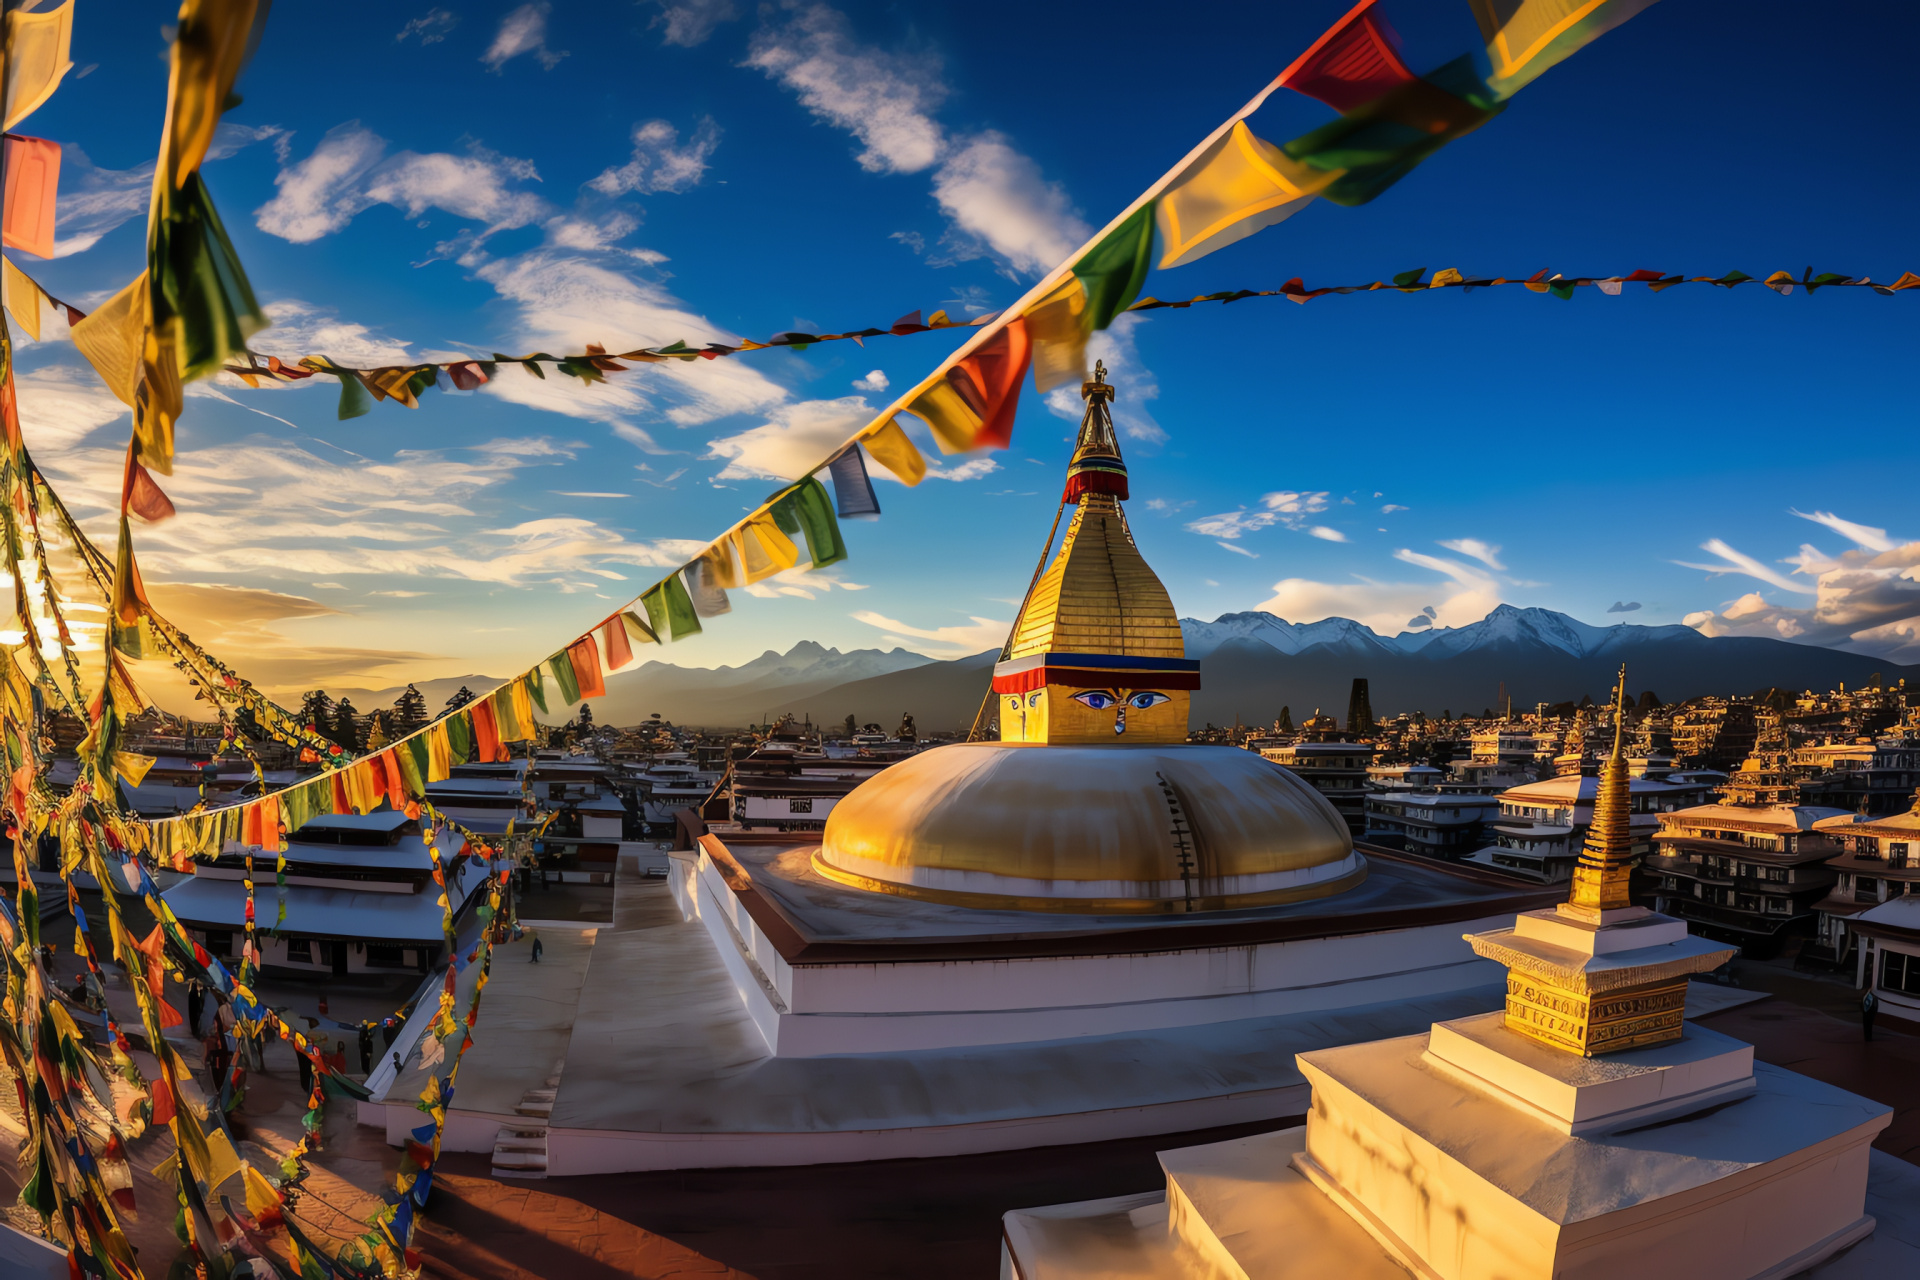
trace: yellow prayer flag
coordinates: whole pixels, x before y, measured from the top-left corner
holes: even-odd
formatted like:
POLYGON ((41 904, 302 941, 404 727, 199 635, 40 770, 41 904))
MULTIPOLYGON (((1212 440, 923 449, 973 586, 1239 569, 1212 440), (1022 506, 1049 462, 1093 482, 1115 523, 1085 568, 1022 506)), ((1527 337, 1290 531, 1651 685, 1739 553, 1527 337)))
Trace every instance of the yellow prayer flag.
POLYGON ((1439 288, 1461 284, 1464 280, 1463 272, 1456 268, 1448 268, 1436 273, 1426 287, 1431 288, 1439 288))
POLYGON ((770 512, 760 511, 751 517, 731 535, 739 550, 746 584, 752 584, 790 568, 798 562, 799 549, 778 526, 770 512))
POLYGON ((4 129, 10 130, 50 97, 71 65, 69 58, 73 8, 71 0, 56 9, 32 13, 15 10, 5 14, 5 76, 4 129))
POLYGON ((1032 369, 1036 391, 1044 393, 1058 386, 1085 380, 1087 370, 1085 353, 1089 334, 1086 288, 1079 278, 1069 274, 1025 313, 1028 332, 1033 344, 1032 369))
POLYGON ((180 9, 178 32, 172 48, 167 132, 162 147, 163 166, 155 175, 156 183, 177 191, 201 165, 246 56, 256 15, 257 0, 185 0, 180 9))
POLYGON ((1286 219, 1310 203, 1316 193, 1342 175, 1342 170, 1322 171, 1306 166, 1251 133, 1244 121, 1237 121, 1230 131, 1205 152, 1161 197, 1156 210, 1165 250, 1158 266, 1165 268, 1183 265, 1286 219))
POLYGON ((508 686, 512 703, 514 717, 522 728, 524 737, 531 738, 536 723, 531 696, 526 679, 523 677, 515 680, 508 686))
POLYGON ((4 292, 4 305, 25 333, 37 343, 41 337, 41 300, 45 292, 9 259, 0 258, 3 267, 4 283, 0 287, 4 292))
POLYGON ((206 1145, 208 1161, 205 1176, 207 1187, 212 1190, 241 1171, 241 1163, 230 1141, 222 1130, 211 1127, 206 1134, 206 1145))
POLYGON ((148 274, 143 273, 73 327, 72 340, 109 388, 123 403, 134 407, 141 371, 149 312, 148 301, 148 274))
POLYGON ((1492 73, 1488 85, 1505 98, 1584 46, 1649 7, 1655 0, 1468 0, 1486 43, 1492 73))
POLYGON ((907 486, 916 486, 924 479, 927 469, 925 461, 919 450, 894 419, 890 418, 858 438, 860 442, 876 462, 883 466, 907 486))
POLYGON ((431 783, 449 779, 452 765, 450 744, 447 725, 443 720, 431 726, 427 733, 429 752, 429 768, 427 782, 431 783))
POLYGON ((147 774, 156 762, 156 757, 127 751, 114 751, 113 756, 113 769, 131 787, 139 787, 147 774))
POLYGON ((280 1211, 281 1197, 271 1183, 251 1165, 243 1166, 245 1201, 249 1214, 257 1220, 271 1213, 280 1211))
POLYGON ((965 452, 973 448, 982 424, 982 416, 963 399, 955 385, 942 372, 905 406, 905 411, 926 421, 942 451, 949 454, 965 452))
POLYGON ((708 584, 721 589, 736 588, 745 585, 731 541, 723 538, 709 546, 697 559, 708 584))
POLYGON ((530 727, 519 719, 516 705, 510 686, 504 686, 489 697, 499 738, 502 743, 521 741, 531 737, 530 727))

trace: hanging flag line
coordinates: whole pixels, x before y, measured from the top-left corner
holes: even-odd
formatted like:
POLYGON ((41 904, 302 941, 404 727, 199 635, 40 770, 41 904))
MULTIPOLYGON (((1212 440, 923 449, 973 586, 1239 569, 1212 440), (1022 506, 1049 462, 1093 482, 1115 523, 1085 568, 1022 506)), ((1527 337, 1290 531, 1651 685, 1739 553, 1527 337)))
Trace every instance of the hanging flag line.
POLYGON ((1684 284, 1707 284, 1729 289, 1753 282, 1786 296, 1803 287, 1809 296, 1824 288, 1866 288, 1885 296, 1920 287, 1920 274, 1905 272, 1890 284, 1837 273, 1814 274, 1809 266, 1798 279, 1782 269, 1762 279, 1736 270, 1719 277, 1674 275, 1643 269, 1625 275, 1568 277, 1543 270, 1529 277, 1469 277, 1457 269, 1446 269, 1423 281, 1424 267, 1396 274, 1385 282, 1307 289, 1299 276, 1288 281, 1279 289, 1218 292, 1183 300, 1140 299, 1127 309, 1133 311, 1186 308, 1202 302, 1227 303, 1255 297, 1286 297, 1302 304, 1320 296, 1381 291, 1415 293, 1454 287, 1470 293, 1476 289, 1518 284, 1533 292, 1570 299, 1574 287, 1598 287, 1604 295, 1620 296, 1624 284, 1644 283, 1654 293, 1684 284))

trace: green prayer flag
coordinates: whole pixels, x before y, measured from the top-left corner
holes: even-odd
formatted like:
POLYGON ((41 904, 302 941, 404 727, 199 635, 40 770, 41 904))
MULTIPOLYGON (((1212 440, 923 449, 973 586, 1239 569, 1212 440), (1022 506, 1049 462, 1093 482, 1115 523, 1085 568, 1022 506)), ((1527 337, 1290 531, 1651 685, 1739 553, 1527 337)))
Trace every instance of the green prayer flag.
POLYGON ((271 324, 255 298, 238 257, 198 172, 193 172, 170 200, 152 228, 149 247, 152 310, 157 328, 178 320, 179 358, 183 381, 191 381, 217 372, 230 359, 245 352, 248 337, 271 324))
POLYGON ((1134 302, 1144 284, 1151 258, 1156 223, 1154 201, 1143 205, 1078 260, 1070 270, 1087 291, 1086 317, 1092 330, 1105 330, 1115 317, 1134 302))
POLYGON ((373 402, 370 394, 357 374, 342 370, 334 374, 339 378, 341 385, 337 414, 337 419, 343 421, 365 415, 372 411, 373 402))
POLYGON ((447 728, 452 764, 470 763, 476 756, 471 715, 469 710, 460 710, 447 719, 447 728))
POLYGON ((402 781, 409 795, 418 798, 425 797, 427 780, 430 774, 431 754, 427 734, 419 733, 407 739, 394 754, 401 758, 402 781))
POLYGON ((564 650, 548 659, 547 666, 552 672, 560 690, 565 705, 570 706, 581 700, 580 688, 569 655, 564 650))
POLYGON ((1318 194, 1334 203, 1351 206, 1370 202, 1451 140, 1471 132, 1506 108, 1485 86, 1468 54, 1424 77, 1397 87, 1373 102, 1286 144, 1281 150, 1290 157, 1320 171, 1344 171, 1318 194))
POLYGON ((538 708, 543 713, 548 711, 542 675, 540 667, 536 665, 525 677, 530 699, 538 708))
POLYGON ((675 641, 700 632, 702 628, 690 596, 680 576, 677 572, 664 580, 641 596, 641 603, 646 608, 654 632, 675 641))
POLYGON ((772 513, 780 529, 790 536, 804 535, 813 567, 817 569, 846 559, 848 553, 838 527, 833 503, 825 488, 816 478, 810 476, 788 490, 772 508, 772 513))

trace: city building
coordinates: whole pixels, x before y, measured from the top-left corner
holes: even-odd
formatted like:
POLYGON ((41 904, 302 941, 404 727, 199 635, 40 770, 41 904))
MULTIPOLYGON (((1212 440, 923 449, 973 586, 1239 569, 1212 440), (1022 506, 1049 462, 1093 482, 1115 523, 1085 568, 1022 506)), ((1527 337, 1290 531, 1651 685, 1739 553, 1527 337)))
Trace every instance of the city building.
MULTIPOLYGON (((320 815, 288 837, 284 892, 275 887, 276 854, 254 847, 256 937, 262 969, 304 973, 359 974, 426 973, 444 959, 443 913, 431 855, 418 822, 384 809, 367 814, 320 815), (277 919, 281 892, 285 894, 286 919, 277 919)), ((246 848, 236 842, 162 894, 169 907, 201 945, 222 961, 235 960, 244 933, 246 848)), ((439 837, 441 863, 457 928, 462 925, 477 902, 491 864, 471 854, 459 833, 444 830, 439 837)))
MULTIPOLYGON (((1469 855, 1466 861, 1544 884, 1562 884, 1571 880, 1574 864, 1591 822, 1600 779, 1591 775, 1564 775, 1520 785, 1498 794, 1498 814, 1491 820, 1492 843, 1469 855)), ((1636 857, 1648 853, 1662 813, 1697 804, 1712 794, 1707 785, 1689 780, 1630 778, 1631 836, 1636 857)))
POLYGON ((1775 953, 1791 934, 1814 934, 1817 920, 1816 904, 1830 895, 1838 874, 1827 862, 1842 850, 1828 833, 1815 829, 1825 819, 1845 816, 1832 809, 1792 804, 1718 804, 1692 807, 1661 816, 1655 854, 1643 863, 1644 883, 1654 899, 1655 909, 1686 920, 1702 935, 1734 942, 1759 954, 1775 953))
POLYGON ((1259 755, 1298 776, 1328 800, 1340 814, 1352 835, 1358 838, 1367 828, 1368 772, 1375 749, 1369 742, 1309 741, 1262 749, 1259 755))
POLYGON ((1459 859, 1485 846, 1485 824, 1497 814, 1500 804, 1498 796, 1457 791, 1395 791, 1369 793, 1365 802, 1366 821, 1365 838, 1368 843, 1439 859, 1459 859))
POLYGON ((1920 1024, 1920 896, 1903 894, 1872 907, 1850 920, 1850 930, 1859 937, 1856 964, 1856 986, 1871 987, 1885 1014, 1920 1024))
POLYGON ((1852 813, 1817 821, 1815 829, 1833 841, 1842 851, 1827 862, 1837 875, 1829 895, 1813 905, 1819 916, 1815 937, 1801 953, 1807 958, 1843 966, 1852 959, 1856 941, 1851 922, 1891 899, 1920 895, 1920 800, 1916 800, 1904 813, 1878 818, 1864 818, 1852 813))

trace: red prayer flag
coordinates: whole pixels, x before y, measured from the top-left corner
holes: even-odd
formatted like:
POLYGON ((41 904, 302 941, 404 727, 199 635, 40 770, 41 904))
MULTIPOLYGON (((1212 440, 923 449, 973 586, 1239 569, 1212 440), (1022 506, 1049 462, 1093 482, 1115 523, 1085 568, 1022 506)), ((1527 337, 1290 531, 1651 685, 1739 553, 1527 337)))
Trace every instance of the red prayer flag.
POLYGON ((620 670, 632 661, 633 654, 629 637, 621 615, 617 614, 603 624, 601 631, 606 651, 609 670, 620 670))
POLYGON ((338 770, 330 775, 332 787, 332 812, 338 816, 354 812, 345 785, 344 770, 338 770))
POLYGON ((7 133, 4 148, 4 223, 0 227, 0 240, 6 245, 43 258, 53 257, 56 215, 56 200, 61 154, 60 143, 7 133))
POLYGON ((582 698, 603 697, 606 691, 597 646, 590 634, 572 644, 567 651, 582 698))
POLYGON ((1345 115, 1416 79, 1399 56, 1397 35, 1382 16, 1373 11, 1374 0, 1362 0, 1279 76, 1278 84, 1318 99, 1345 115))
POLYGON ((983 420, 972 447, 1009 448, 1021 383, 1031 359, 1031 344, 1024 318, 1016 318, 949 371, 948 379, 983 420))
POLYGON ((477 759, 482 762, 500 762, 507 758, 501 747, 496 719, 490 698, 482 698, 470 705, 472 727, 477 759))

